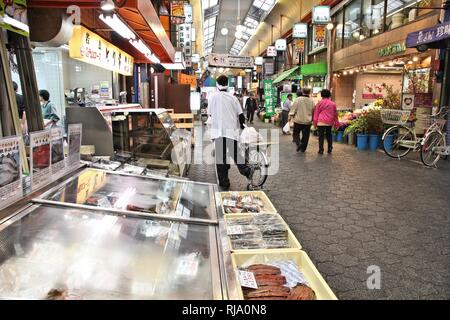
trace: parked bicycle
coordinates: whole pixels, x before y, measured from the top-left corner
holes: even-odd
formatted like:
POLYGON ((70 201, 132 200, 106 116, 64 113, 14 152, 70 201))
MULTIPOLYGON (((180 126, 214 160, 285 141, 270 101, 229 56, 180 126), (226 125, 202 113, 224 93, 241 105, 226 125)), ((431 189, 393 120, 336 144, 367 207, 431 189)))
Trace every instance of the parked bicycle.
POLYGON ((435 167, 440 159, 446 159, 450 154, 450 146, 448 146, 446 142, 446 138, 444 128, 447 120, 443 119, 448 112, 448 107, 443 107, 440 113, 444 116, 435 123, 423 138, 422 146, 421 151, 421 160, 424 165, 431 167, 435 167))
POLYGON ((245 143, 241 144, 243 150, 245 155, 245 161, 247 165, 250 169, 251 173, 249 177, 249 182, 247 186, 247 190, 260 190, 263 186, 267 179, 268 175, 269 166, 269 162, 267 154, 267 150, 270 144, 265 142, 261 142, 259 143, 251 143, 253 144, 245 143))
POLYGON ((445 116, 447 112, 443 107, 439 113, 431 115, 419 115, 416 120, 410 122, 411 110, 403 110, 387 109, 381 110, 381 115, 383 123, 393 125, 387 129, 383 136, 383 148, 386 154, 390 157, 400 159, 404 157, 412 151, 416 152, 421 151, 424 144, 425 138, 421 138, 416 135, 416 127, 422 127, 425 132, 423 137, 427 137, 433 132, 441 132, 442 128, 445 124, 445 116))

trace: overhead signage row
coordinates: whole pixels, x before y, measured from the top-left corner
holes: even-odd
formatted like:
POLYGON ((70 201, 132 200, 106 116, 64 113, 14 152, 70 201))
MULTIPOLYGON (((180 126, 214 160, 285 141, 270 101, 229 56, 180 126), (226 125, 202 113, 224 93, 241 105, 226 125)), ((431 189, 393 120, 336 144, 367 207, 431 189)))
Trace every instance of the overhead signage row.
POLYGON ((211 53, 208 57, 208 65, 213 67, 236 68, 244 69, 249 68, 253 68, 255 64, 254 58, 250 56, 237 56, 225 54, 221 54, 211 53))
POLYGON ((306 39, 308 34, 308 25, 305 23, 298 23, 293 25, 293 32, 292 37, 295 39, 306 39))
POLYGON ((312 23, 315 24, 327 24, 331 22, 331 11, 330 6, 314 6, 313 8, 312 19, 312 23))

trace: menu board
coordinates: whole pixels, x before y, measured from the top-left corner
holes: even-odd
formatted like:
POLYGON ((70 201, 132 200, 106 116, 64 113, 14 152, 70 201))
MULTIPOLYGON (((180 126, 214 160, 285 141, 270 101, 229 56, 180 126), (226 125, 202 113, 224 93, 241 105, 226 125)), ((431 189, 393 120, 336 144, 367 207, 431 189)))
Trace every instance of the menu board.
POLYGON ((11 137, 0 139, 0 210, 6 207, 19 199, 23 195, 21 171, 21 157, 19 145, 19 137, 11 137))
POLYGON ((30 159, 31 187, 33 191, 34 191, 42 187, 50 182, 51 176, 51 130, 44 130, 30 133, 30 159))
POLYGON ((52 177, 57 178, 61 177, 65 173, 66 164, 64 154, 64 144, 62 128, 52 128, 51 131, 51 165, 52 177))
POLYGON ((67 166, 70 171, 75 167, 78 167, 80 162, 80 154, 82 134, 82 124, 68 124, 68 143, 69 147, 67 161, 67 166))
POLYGON ((270 116, 274 115, 275 103, 275 93, 273 87, 273 80, 266 79, 265 81, 264 79, 264 99, 265 103, 266 117, 270 117, 270 116))

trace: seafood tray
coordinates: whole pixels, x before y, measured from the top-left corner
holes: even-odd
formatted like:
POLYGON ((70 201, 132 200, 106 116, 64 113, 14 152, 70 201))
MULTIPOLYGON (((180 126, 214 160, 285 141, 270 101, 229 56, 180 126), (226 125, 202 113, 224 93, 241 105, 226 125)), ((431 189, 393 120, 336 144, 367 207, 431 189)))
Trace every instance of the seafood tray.
POLYGON ((230 214, 253 213, 277 213, 275 208, 267 196, 263 191, 241 191, 237 192, 223 192, 219 193, 221 202, 222 211, 224 215, 230 214))
POLYGON ((281 252, 269 252, 261 250, 257 253, 232 253, 232 262, 234 270, 244 270, 253 272, 260 291, 257 292, 249 288, 238 287, 239 298, 243 300, 244 296, 253 299, 292 299, 296 300, 301 299, 332 300, 337 300, 337 298, 316 268, 309 257, 304 251, 298 250, 292 250, 281 252), (301 277, 304 281, 296 281, 296 277, 292 277, 290 272, 286 273, 279 266, 288 262, 296 265, 301 277), (265 269, 263 276, 255 270, 262 266, 276 266, 283 272, 273 272, 271 277, 264 277, 264 275, 270 274, 270 267, 265 269), (305 290, 304 286, 308 287, 313 290, 313 295, 310 290, 305 290))

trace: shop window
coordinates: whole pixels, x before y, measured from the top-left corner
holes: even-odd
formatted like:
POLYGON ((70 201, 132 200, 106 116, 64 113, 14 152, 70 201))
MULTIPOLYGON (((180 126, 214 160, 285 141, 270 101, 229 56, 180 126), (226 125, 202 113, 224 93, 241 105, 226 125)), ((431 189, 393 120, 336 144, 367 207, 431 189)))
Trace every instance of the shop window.
POLYGON ((345 8, 344 15, 345 15, 344 20, 344 47, 346 47, 356 43, 362 40, 361 25, 361 8, 362 0, 357 0, 352 2, 345 8))
POLYGON ((362 40, 371 36, 376 35, 383 31, 384 9, 385 0, 363 0, 363 8, 362 6, 363 17, 361 25, 361 32, 360 39, 362 40))
POLYGON ((419 0, 387 0, 386 5, 387 5, 386 10, 386 29, 390 30, 394 29, 414 20, 417 15, 417 9, 414 8, 422 1, 419 0))
POLYGON ((344 31, 343 22, 343 11, 340 11, 335 17, 334 23, 336 26, 335 48, 337 50, 341 49, 343 46, 343 29, 344 31))

